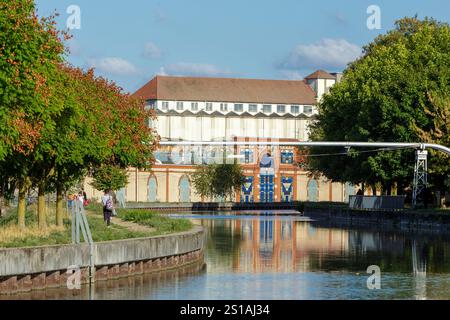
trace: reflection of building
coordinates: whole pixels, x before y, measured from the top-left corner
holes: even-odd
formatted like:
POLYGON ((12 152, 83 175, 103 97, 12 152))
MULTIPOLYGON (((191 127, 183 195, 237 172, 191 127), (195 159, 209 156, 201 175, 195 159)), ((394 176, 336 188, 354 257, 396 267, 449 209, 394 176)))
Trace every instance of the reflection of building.
MULTIPOLYGON (((285 142, 294 141, 307 141, 309 137, 308 127, 317 114, 316 102, 336 81, 336 76, 323 71, 316 71, 303 81, 179 77, 157 76, 134 94, 145 99, 149 108, 156 109, 157 119, 148 124, 156 129, 162 140, 181 141, 221 141, 225 140, 248 141, 280 140, 285 142)), ((319 201, 343 201, 347 194, 355 193, 353 188, 322 179, 309 178, 307 172, 294 163, 301 159, 293 147, 257 147, 245 146, 227 148, 219 147, 161 147, 156 154, 157 162, 149 173, 130 170, 129 184, 126 189, 126 201, 163 202, 188 202, 201 200, 192 189, 189 176, 195 169, 196 164, 226 161, 232 163, 236 161, 242 164, 247 178, 245 185, 236 196, 236 201, 251 202, 264 202, 302 200, 319 201)), ((91 196, 99 197, 90 187, 86 186, 91 196)))
POLYGON ((196 221, 207 227, 212 234, 216 228, 224 228, 229 231, 224 234, 238 236, 240 240, 238 243, 226 243, 229 254, 229 259, 220 257, 222 263, 218 264, 211 260, 207 261, 208 269, 226 268, 219 271, 226 271, 230 268, 239 272, 286 272, 309 271, 313 260, 320 264, 322 259, 330 255, 344 255, 348 250, 348 232, 344 230, 316 228, 305 222, 297 222, 289 219, 253 218, 254 219, 218 220, 204 220, 196 221), (228 261, 228 265, 223 261, 228 261))

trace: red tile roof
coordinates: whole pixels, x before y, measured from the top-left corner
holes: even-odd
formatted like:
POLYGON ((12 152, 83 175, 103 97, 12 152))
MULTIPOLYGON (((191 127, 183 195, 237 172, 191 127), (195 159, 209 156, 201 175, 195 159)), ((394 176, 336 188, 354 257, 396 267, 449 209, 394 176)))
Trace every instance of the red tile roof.
POLYGON ((226 78, 184 77, 162 76, 157 76, 133 94, 145 99, 186 101, 197 101, 230 102, 284 104, 302 104, 311 105, 316 103, 316 94, 312 89, 305 81, 293 80, 269 80, 226 78))

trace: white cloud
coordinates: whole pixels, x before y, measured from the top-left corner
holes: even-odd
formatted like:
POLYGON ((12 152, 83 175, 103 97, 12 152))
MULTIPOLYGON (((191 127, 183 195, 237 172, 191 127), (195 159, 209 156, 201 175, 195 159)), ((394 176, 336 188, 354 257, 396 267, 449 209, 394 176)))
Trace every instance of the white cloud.
POLYGON ((147 43, 146 43, 143 54, 144 57, 153 59, 157 59, 162 57, 162 52, 160 48, 155 44, 153 42, 149 42, 147 43))
POLYGON ((192 63, 181 62, 177 63, 168 65, 161 68, 158 74, 161 75, 189 76, 204 76, 208 77, 221 76, 225 76, 233 74, 229 70, 225 70, 218 67, 214 65, 210 64, 192 63))
POLYGON ((87 63, 89 68, 94 68, 100 71, 113 75, 127 76, 128 75, 135 75, 139 73, 138 69, 131 63, 126 60, 122 58, 116 57, 107 57, 105 58, 91 58, 87 59, 87 63))
POLYGON ((279 65, 280 69, 294 69, 309 68, 340 69, 345 68, 348 63, 359 57, 362 53, 362 49, 357 45, 351 43, 344 39, 331 39, 325 38, 315 43, 306 45, 299 45, 293 49, 286 59, 283 60, 279 65))
POLYGON ((279 73, 282 79, 293 80, 301 80, 304 78, 300 73, 300 72, 293 70, 280 70, 279 73))

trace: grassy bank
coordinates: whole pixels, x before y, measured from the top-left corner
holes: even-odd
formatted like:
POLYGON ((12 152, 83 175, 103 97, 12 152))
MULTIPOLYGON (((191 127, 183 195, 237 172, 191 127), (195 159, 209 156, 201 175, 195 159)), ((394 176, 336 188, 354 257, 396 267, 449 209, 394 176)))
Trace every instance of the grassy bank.
MULTIPOLYGON (((192 223, 184 219, 174 219, 160 216, 153 212, 122 209, 118 211, 118 218, 151 227, 151 231, 137 231, 115 224, 107 227, 103 221, 102 210, 100 206, 96 205, 90 205, 87 209, 87 216, 92 235, 94 242, 134 238, 145 237, 178 232, 186 231, 192 228, 192 223)), ((48 225, 50 226, 45 230, 38 229, 36 213, 31 206, 26 215, 26 222, 27 228, 22 230, 16 226, 17 216, 16 210, 12 210, 4 217, 0 219, 0 247, 6 248, 66 244, 71 244, 71 220, 66 216, 63 227, 56 227, 54 221, 54 208, 49 208, 48 225)))
POLYGON ((159 234, 165 234, 169 233, 186 231, 193 227, 192 222, 186 219, 174 219, 159 215, 157 213, 150 211, 128 209, 119 210, 118 214, 121 219, 125 221, 130 221, 135 223, 153 228, 157 230, 159 234))

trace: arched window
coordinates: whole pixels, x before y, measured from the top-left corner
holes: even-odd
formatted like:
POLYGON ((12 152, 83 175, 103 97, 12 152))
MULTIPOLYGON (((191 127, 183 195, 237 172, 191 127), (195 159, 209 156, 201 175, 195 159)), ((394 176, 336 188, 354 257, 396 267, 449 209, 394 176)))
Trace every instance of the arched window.
POLYGON ((151 202, 156 202, 157 200, 157 181, 156 177, 152 175, 149 179, 148 182, 148 201, 151 202))
POLYGON ((190 196, 191 191, 190 188, 190 182, 187 176, 184 176, 180 178, 179 185, 179 195, 180 202, 189 202, 191 201, 190 196))
POLYGON ((124 187, 122 188, 116 192, 116 198, 120 208, 125 208, 126 198, 126 188, 124 187))
POLYGON ((349 196, 354 195, 355 195, 355 187, 349 183, 347 182, 345 185, 345 197, 344 202, 349 202, 349 196))
POLYGON ((319 201, 318 200, 318 183, 315 179, 311 179, 308 184, 308 201, 315 202, 319 201))

